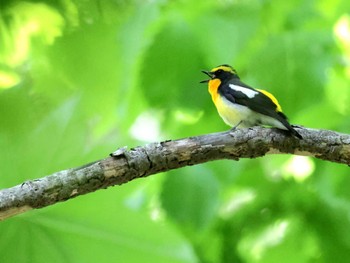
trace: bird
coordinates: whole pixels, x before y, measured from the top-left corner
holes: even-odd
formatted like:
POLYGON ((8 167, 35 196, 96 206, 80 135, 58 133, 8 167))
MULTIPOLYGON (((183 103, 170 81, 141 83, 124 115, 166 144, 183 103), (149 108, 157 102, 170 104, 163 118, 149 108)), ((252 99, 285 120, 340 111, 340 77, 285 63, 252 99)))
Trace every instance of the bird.
POLYGON ((225 123, 235 129, 239 126, 241 128, 247 128, 255 126, 270 126, 285 130, 295 137, 302 139, 302 136, 293 127, 288 121, 287 116, 283 113, 280 105, 277 100, 272 94, 265 90, 260 89, 256 89, 242 82, 235 69, 227 64, 223 64, 216 67, 209 71, 201 71, 210 78, 199 83, 208 83, 208 90, 219 114, 225 123))

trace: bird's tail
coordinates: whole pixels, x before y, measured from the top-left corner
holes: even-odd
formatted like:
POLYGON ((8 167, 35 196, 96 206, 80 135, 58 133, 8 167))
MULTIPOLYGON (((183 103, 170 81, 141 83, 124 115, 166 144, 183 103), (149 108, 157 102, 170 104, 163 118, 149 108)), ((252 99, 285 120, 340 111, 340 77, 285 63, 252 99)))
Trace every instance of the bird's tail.
POLYGON ((286 116, 281 112, 278 112, 279 117, 279 121, 283 124, 290 133, 292 135, 300 139, 303 139, 301 135, 291 126, 293 125, 290 125, 288 121, 286 116))
POLYGON ((300 139, 304 139, 303 138, 300 134, 301 133, 298 133, 290 124, 289 127, 287 127, 288 130, 291 134, 292 135, 300 139))

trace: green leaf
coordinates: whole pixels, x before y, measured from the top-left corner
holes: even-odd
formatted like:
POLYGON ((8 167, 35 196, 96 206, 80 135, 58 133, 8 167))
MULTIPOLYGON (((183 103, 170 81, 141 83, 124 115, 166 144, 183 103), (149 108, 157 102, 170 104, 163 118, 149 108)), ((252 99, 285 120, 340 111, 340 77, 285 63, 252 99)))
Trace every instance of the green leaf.
POLYGON ((209 170, 202 167, 197 167, 194 170, 198 171, 193 173, 193 169, 185 168, 180 171, 172 172, 169 173, 165 180, 161 195, 161 201, 163 206, 169 217, 177 223, 180 224, 185 231, 202 231, 206 229, 213 220, 218 207, 219 195, 219 185, 216 179, 209 170))

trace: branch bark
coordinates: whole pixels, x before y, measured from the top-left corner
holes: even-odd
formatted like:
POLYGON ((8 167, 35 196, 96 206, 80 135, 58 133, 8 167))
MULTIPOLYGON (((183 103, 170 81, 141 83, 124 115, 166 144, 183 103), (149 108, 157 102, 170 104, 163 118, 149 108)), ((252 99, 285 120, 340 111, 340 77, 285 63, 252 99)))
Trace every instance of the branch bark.
POLYGON ((28 181, 16 186, 0 191, 0 220, 34 209, 41 208, 91 192, 111 186, 123 184, 135 179, 182 167, 220 159, 227 159, 238 160, 242 158, 255 158, 270 154, 291 154, 309 156, 328 161, 350 165, 350 135, 324 130, 319 130, 304 128, 297 128, 299 133, 303 136, 302 140, 286 135, 282 130, 255 127, 247 129, 237 129, 234 133, 230 131, 148 144, 144 146, 130 149, 120 148, 109 157, 80 167, 61 171, 42 178, 28 181))

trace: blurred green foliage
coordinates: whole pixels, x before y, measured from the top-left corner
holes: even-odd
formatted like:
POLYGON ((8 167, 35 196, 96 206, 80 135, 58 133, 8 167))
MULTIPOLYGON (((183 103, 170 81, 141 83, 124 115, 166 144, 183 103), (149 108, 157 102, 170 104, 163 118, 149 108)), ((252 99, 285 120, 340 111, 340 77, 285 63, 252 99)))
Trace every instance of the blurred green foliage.
MULTIPOLYGON (((326 1, 293 0, 289 1, 256 0, 244 1, 170 1, 162 0, 146 1, 96 0, 24 1, 2 0, 0 6, 0 187, 5 188, 61 170, 103 158, 118 147, 142 145, 148 142, 198 135, 228 129, 218 116, 204 85, 198 84, 205 76, 199 71, 227 63, 235 66, 243 81, 258 88, 264 88, 275 94, 292 123, 349 133, 350 129, 350 4, 348 0, 326 1)), ((225 262, 348 262, 350 255, 350 180, 348 167, 304 157, 286 156, 267 156, 256 160, 219 161, 157 175, 18 216, 0 223, 0 262, 225 262)))

